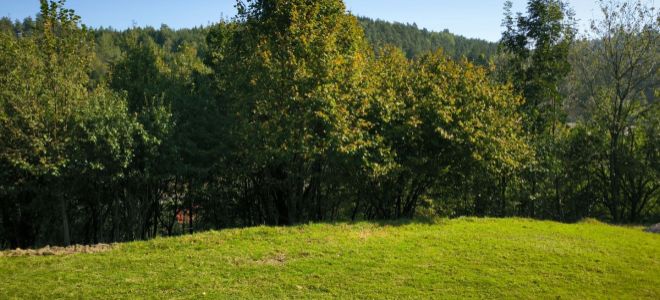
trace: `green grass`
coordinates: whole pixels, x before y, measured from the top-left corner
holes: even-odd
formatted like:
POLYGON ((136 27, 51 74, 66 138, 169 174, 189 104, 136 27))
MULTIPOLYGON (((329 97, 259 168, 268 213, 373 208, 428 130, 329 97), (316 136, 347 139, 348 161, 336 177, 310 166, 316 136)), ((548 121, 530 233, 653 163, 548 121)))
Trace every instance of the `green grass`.
POLYGON ((488 219, 463 218, 439 221, 434 224, 419 223, 401 224, 318 224, 284 228, 263 227, 211 232, 175 238, 161 238, 151 241, 120 244, 110 251, 101 253, 38 257, 0 257, 0 299, 25 298, 86 298, 95 299, 118 298, 189 298, 315 298, 555 298, 660 299, 660 236, 643 232, 638 228, 625 228, 590 222, 575 224, 565 224, 518 219, 488 219))

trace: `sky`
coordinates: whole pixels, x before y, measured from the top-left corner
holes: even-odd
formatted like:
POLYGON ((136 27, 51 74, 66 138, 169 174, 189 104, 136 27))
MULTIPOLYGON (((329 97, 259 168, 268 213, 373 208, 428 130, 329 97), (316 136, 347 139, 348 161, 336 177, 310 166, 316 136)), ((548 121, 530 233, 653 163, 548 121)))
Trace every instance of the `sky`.
MULTIPOLYGON (((504 0, 345 0, 347 8, 355 15, 365 16, 376 19, 406 23, 415 23, 420 27, 435 31, 449 30, 450 32, 473 38, 479 38, 491 41, 498 41, 502 31, 501 24, 504 0)), ((116 29, 125 29, 134 25, 159 27, 162 23, 174 28, 181 28, 212 24, 223 18, 230 18, 235 15, 234 0, 67 0, 66 6, 73 9, 82 17, 83 23, 93 27, 112 27, 116 29)), ((34 16, 39 8, 39 0, 0 0, 0 16, 6 16, 12 19, 22 19, 28 16, 34 16)), ((599 12, 594 0, 569 0, 570 4, 583 24, 597 16, 599 12)), ((514 0, 514 11, 524 11, 526 0, 514 0)))

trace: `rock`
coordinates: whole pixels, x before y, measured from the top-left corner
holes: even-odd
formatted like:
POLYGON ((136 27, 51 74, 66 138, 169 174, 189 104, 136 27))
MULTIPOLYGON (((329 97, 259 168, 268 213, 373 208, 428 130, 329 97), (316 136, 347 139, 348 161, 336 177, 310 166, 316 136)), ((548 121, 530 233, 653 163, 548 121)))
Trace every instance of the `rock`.
POLYGON ((645 229, 646 232, 655 233, 656 233, 660 234, 660 223, 653 225, 645 229))

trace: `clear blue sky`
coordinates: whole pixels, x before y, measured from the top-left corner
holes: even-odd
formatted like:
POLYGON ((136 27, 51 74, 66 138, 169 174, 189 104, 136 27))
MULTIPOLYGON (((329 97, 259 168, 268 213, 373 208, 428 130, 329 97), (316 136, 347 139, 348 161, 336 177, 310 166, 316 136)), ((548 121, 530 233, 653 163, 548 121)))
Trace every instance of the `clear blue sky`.
MULTIPOLYGON (((494 41, 498 40, 502 30, 500 26, 502 17, 504 0, 344 0, 352 14, 406 23, 416 23, 419 27, 423 27, 436 31, 447 29, 452 32, 466 36, 494 41)), ((74 9, 86 25, 94 27, 111 27, 119 29, 130 27, 134 22, 139 26, 150 25, 156 27, 166 24, 174 28, 190 27, 214 23, 222 17, 229 18, 235 15, 234 0, 67 0, 67 6, 74 9)), ((0 0, 0 16, 8 16, 13 19, 21 19, 28 16, 33 16, 38 10, 39 0, 0 0)), ((595 0, 569 0, 579 19, 585 21, 599 15, 595 0)), ((524 11, 526 0, 514 0, 514 11, 524 11)))

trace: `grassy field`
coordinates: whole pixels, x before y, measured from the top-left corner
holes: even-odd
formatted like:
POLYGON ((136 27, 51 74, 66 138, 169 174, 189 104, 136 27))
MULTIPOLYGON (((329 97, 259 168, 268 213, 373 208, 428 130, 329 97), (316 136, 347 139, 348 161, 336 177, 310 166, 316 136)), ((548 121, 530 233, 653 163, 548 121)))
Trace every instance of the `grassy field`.
POLYGON ((660 235, 642 232, 640 228, 623 228, 593 222, 569 225, 520 219, 488 219, 463 218, 426 223, 384 224, 365 223, 328 225, 320 224, 283 228, 264 227, 203 233, 175 238, 162 238, 146 242, 136 242, 117 245, 107 252, 58 256, 0 257, 0 299, 71 298, 177 298, 315 298, 559 298, 660 299, 660 235))

